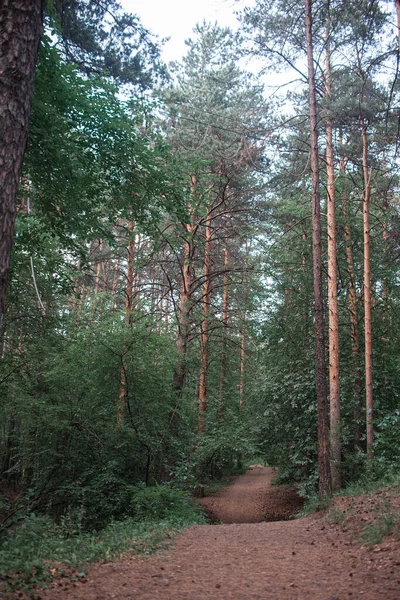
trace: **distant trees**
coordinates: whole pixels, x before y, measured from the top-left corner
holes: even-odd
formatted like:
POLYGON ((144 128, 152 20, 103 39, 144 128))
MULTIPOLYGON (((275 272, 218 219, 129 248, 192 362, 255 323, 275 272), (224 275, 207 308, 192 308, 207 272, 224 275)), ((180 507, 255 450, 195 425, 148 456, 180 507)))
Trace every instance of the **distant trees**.
MULTIPOLYGON (((283 127, 276 127, 279 152, 271 181, 273 193, 286 203, 286 211, 277 205, 274 211, 283 235, 292 237, 302 230, 304 243, 311 237, 302 206, 307 193, 325 197, 328 216, 328 230, 322 246, 322 275, 328 294, 329 326, 320 326, 321 341, 325 330, 329 337, 329 359, 331 420, 330 425, 330 451, 333 489, 339 489, 341 476, 349 477, 347 447, 363 448, 371 459, 373 451, 373 430, 379 422, 372 403, 372 392, 379 394, 378 369, 372 379, 372 361, 380 360, 380 352, 372 349, 372 339, 382 350, 381 323, 378 316, 387 299, 387 280, 381 278, 386 269, 381 260, 382 242, 387 254, 390 235, 387 228, 387 215, 381 216, 381 184, 383 173, 391 173, 392 194, 397 189, 396 160, 393 151, 395 140, 391 107, 397 86, 389 79, 378 84, 374 74, 396 63, 397 41, 392 41, 386 4, 378 3, 317 2, 312 4, 298 5, 291 12, 279 1, 259 0, 254 7, 244 9, 242 22, 253 45, 249 52, 262 58, 267 69, 289 66, 299 82, 307 82, 312 88, 315 75, 316 116, 310 112, 311 136, 304 127, 305 93, 290 93, 290 101, 298 101, 292 114, 282 116, 283 127), (363 428, 360 420, 361 368, 365 374, 366 409, 363 428), (300 27, 305 15, 312 28, 306 43, 300 27), (349 397, 348 362, 349 340, 351 340, 351 403, 349 397), (313 61, 308 63, 308 76, 303 72, 306 55, 310 58, 311 43, 314 47, 313 61), (365 358, 361 364, 359 339, 365 336, 365 358), (363 206, 364 222, 360 224, 358 207, 363 206), (317 186, 315 174, 319 168, 321 176, 317 186), (321 132, 322 123, 325 128, 325 144, 321 132), (382 35, 386 36, 387 45, 382 44, 382 35), (343 374, 339 372, 339 357, 343 374)), ((295 297, 305 292, 285 285, 282 310, 297 307, 298 331, 301 323, 307 322, 308 305, 301 308, 295 297)), ((276 276, 280 281, 287 281, 287 273, 297 264, 296 255, 286 249, 282 259, 286 267, 278 269, 276 276)), ((282 342, 290 340, 292 327, 282 331, 282 342)), ((319 466, 325 483, 320 493, 328 489, 324 465, 319 466)), ((316 371, 317 380, 325 380, 325 367, 316 371)), ((325 419, 326 410, 322 409, 318 418, 319 425, 325 419)), ((308 251, 303 250, 303 265, 307 265, 308 251)), ((320 351, 322 361, 326 350, 321 342, 320 351)), ((383 403, 390 407, 389 393, 383 403)), ((326 446, 319 454, 328 455, 326 446)), ((306 453, 302 456, 306 464, 309 460, 306 453)), ((272 251, 271 261, 276 262, 272 251)))

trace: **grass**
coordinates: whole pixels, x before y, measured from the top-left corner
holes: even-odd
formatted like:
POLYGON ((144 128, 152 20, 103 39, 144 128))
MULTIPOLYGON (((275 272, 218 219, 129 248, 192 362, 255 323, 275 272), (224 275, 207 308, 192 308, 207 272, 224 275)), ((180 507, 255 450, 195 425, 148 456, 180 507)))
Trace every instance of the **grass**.
POLYGON ((375 479, 372 477, 363 476, 360 480, 349 485, 336 494, 340 496, 357 496, 375 492, 385 487, 389 487, 400 488, 400 474, 389 474, 382 478, 375 479))
POLYGON ((63 524, 56 524, 48 517, 31 515, 24 518, 18 525, 1 534, 0 543, 0 598, 2 580, 5 588, 16 590, 30 590, 37 586, 45 587, 48 582, 64 573, 78 573, 75 577, 84 577, 87 566, 93 562, 106 559, 119 559, 128 553, 150 554, 156 550, 162 542, 170 539, 184 528, 192 524, 205 522, 204 516, 188 499, 184 508, 181 500, 175 514, 172 509, 165 518, 139 521, 137 517, 113 522, 100 531, 75 533, 76 527, 71 522, 71 527, 67 527, 63 524))
POLYGON ((337 524, 343 521, 345 517, 346 516, 344 511, 340 508, 336 508, 329 512, 328 516, 328 520, 332 522, 337 524))
POLYGON ((391 514, 382 514, 377 521, 365 527, 361 536, 362 542, 369 547, 381 543, 386 535, 390 534, 396 529, 398 529, 400 524, 398 518, 391 514))
POLYGON ((331 504, 331 499, 320 500, 316 497, 312 497, 307 499, 302 508, 297 514, 296 512, 295 518, 301 518, 315 512, 319 512, 327 510, 331 504))

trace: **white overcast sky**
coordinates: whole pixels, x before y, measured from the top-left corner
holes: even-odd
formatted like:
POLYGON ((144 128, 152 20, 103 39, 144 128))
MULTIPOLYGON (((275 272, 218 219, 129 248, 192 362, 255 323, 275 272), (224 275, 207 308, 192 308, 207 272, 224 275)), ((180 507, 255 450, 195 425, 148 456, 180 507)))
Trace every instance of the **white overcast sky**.
POLYGON ((143 25, 153 33, 163 38, 170 37, 170 41, 165 44, 163 55, 164 61, 180 60, 186 52, 184 40, 192 36, 193 27, 204 19, 211 22, 217 21, 220 26, 228 26, 233 29, 237 29, 237 22, 234 11, 251 2, 228 0, 119 0, 126 11, 136 14, 140 17, 143 25))

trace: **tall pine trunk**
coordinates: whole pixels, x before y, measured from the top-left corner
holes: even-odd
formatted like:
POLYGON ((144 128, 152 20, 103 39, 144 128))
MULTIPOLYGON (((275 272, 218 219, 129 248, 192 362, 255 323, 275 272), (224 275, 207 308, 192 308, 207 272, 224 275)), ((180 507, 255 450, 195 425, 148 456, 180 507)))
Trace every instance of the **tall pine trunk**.
POLYGON ((225 398, 225 384, 227 360, 227 341, 228 319, 229 300, 228 283, 228 273, 230 258, 229 246, 226 245, 224 253, 224 262, 223 285, 222 314, 222 341, 221 356, 220 379, 220 398, 219 413, 221 416, 224 410, 225 398))
POLYGON ((312 176, 312 218, 313 240, 313 275, 314 297, 315 338, 316 354, 316 386, 318 430, 319 497, 322 499, 331 496, 331 481, 329 455, 329 434, 327 408, 327 395, 324 321, 322 283, 322 262, 319 174, 316 93, 313 54, 311 0, 305 0, 305 23, 307 50, 310 126, 310 160, 312 176))
POLYGON ((199 433, 204 433, 205 429, 205 422, 207 407, 207 380, 208 358, 208 340, 209 318, 211 295, 211 283, 210 279, 211 263, 211 238, 212 230, 211 226, 212 220, 210 216, 206 219, 205 228, 204 266, 203 272, 204 278, 202 308, 201 333, 201 359, 200 368, 199 391, 199 416, 198 429, 199 433))
POLYGON ((28 126, 34 83, 35 70, 43 18, 44 0, 3 0, 0 4, 0 338, 4 329, 5 299, 14 234, 16 213, 16 203, 23 158, 28 134, 28 126))
MULTIPOLYGON (((337 277, 336 232, 335 183, 333 141, 333 123, 329 106, 326 124, 326 159, 327 181, 327 222, 328 244, 328 302, 329 324, 329 363, 330 419, 331 465, 332 491, 338 491, 341 486, 341 425, 340 402, 340 375, 339 342, 338 306, 337 277)), ((330 38, 330 16, 328 15, 326 31, 326 98, 328 105, 331 100, 332 74, 331 69, 330 38)), ((327 6, 329 12, 329 0, 327 6)))
MULTIPOLYGON (((185 236, 183 252, 182 279, 180 290, 178 309, 178 331, 176 341, 176 346, 178 354, 177 362, 174 373, 174 389, 177 394, 181 395, 183 390, 186 371, 186 363, 190 326, 190 316, 192 305, 193 262, 194 252, 195 248, 193 239, 194 229, 193 217, 191 214, 190 219, 190 223, 185 224, 185 236)), ((197 176, 191 176, 191 195, 193 199, 195 197, 197 185, 197 176)))
POLYGON ((360 117, 360 121, 362 137, 363 157, 364 194, 363 201, 363 231, 364 253, 364 328, 365 350, 365 376, 366 398, 366 421, 367 443, 367 455, 370 460, 373 456, 373 383, 372 358, 372 332, 371 309, 371 282, 370 259, 370 195, 371 191, 370 174, 368 167, 368 145, 367 128, 364 117, 360 117))
MULTIPOLYGON (((356 281, 352 243, 352 238, 348 210, 348 200, 346 192, 342 199, 342 209, 344 220, 344 234, 346 258, 348 277, 348 304, 350 316, 351 349, 352 357, 353 402, 354 426, 354 450, 360 449, 361 433, 361 424, 360 420, 361 414, 361 403, 362 385, 360 359, 360 340, 358 318, 358 309, 356 287, 356 281)), ((344 157, 341 155, 340 166, 340 171, 344 178, 345 175, 345 164, 344 157)))

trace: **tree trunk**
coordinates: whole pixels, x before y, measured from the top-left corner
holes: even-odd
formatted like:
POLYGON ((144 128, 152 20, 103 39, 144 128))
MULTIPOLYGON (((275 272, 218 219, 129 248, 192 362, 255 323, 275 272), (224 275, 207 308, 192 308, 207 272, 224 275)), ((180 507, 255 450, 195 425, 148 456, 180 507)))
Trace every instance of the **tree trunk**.
MULTIPOLYGON (((330 405, 330 431, 332 491, 338 491, 341 486, 341 426, 340 403, 340 369, 337 282, 336 233, 335 183, 333 143, 333 124, 330 111, 326 123, 326 159, 327 181, 327 222, 328 244, 328 301, 329 323, 329 373, 330 405)), ((330 44, 330 18, 328 15, 326 33, 326 99, 329 105, 331 98, 331 86, 332 82, 330 44)))
POLYGON ((316 349, 316 384, 318 431, 319 496, 321 500, 331 495, 331 483, 329 453, 329 438, 327 408, 327 395, 326 374, 324 321, 322 284, 321 228, 320 207, 318 148, 317 116, 315 79, 313 57, 311 0, 305 0, 305 24, 307 48, 308 77, 309 91, 310 133, 310 160, 312 175, 312 217, 313 239, 313 272, 314 294, 315 341, 316 349))
POLYGON ((103 263, 102 265, 103 259, 102 254, 103 246, 103 242, 100 238, 98 246, 98 252, 96 268, 95 281, 95 297, 97 298, 102 286, 102 277, 103 263))
POLYGON ((33 92, 35 71, 43 18, 44 0, 2 0, 0 7, 0 338, 4 327, 5 301, 9 267, 14 235, 16 212, 16 203, 23 158, 28 134, 28 125, 33 92))
MULTIPOLYGON (((178 354, 178 359, 174 374, 174 390, 178 395, 182 395, 186 371, 186 360, 190 323, 190 315, 192 304, 193 259, 195 247, 193 238, 194 228, 193 217, 191 214, 190 219, 190 223, 184 224, 186 236, 184 242, 182 274, 182 281, 180 290, 178 310, 178 332, 176 340, 176 346, 178 354)), ((191 181, 191 195, 193 198, 196 192, 197 182, 196 176, 192 176, 191 181)))
POLYGON ((360 121, 362 137, 363 151, 363 165, 364 187, 363 210, 363 229, 364 251, 364 326, 365 348, 365 375, 366 397, 366 420, 367 442, 367 455, 370 460, 373 456, 373 383, 372 360, 372 333, 371 310, 371 283, 370 260, 370 226, 369 222, 370 198, 371 187, 370 180, 370 174, 368 168, 368 146, 367 129, 364 118, 361 116, 360 121))
MULTIPOLYGON (((134 271, 135 246, 134 229, 134 222, 130 220, 128 229, 129 233, 129 237, 127 251, 127 271, 125 305, 125 326, 127 327, 131 326, 131 319, 133 295, 134 271)), ((127 392, 127 382, 125 356, 128 352, 125 343, 121 359, 120 386, 117 410, 117 426, 122 424, 125 411, 127 392)))
MULTIPOLYGON (((344 218, 344 234, 346 253, 347 270, 349 279, 348 286, 348 301, 350 316, 351 346, 352 355, 353 393, 354 402, 353 406, 354 416, 354 450, 360 449, 361 431, 361 425, 360 421, 361 411, 361 397, 362 389, 360 359, 360 350, 357 301, 355 271, 352 246, 352 239, 348 211, 348 200, 345 194, 342 200, 342 210, 344 218)), ((340 171, 344 176, 345 170, 344 158, 341 156, 340 167, 340 171)))
POLYGON ((229 296, 228 291, 228 274, 230 255, 228 244, 225 248, 224 257, 223 293, 222 314, 222 341, 221 358, 220 381, 220 399, 219 414, 222 415, 224 410, 225 398, 225 379, 226 373, 227 351, 227 340, 229 296))
MULTIPOLYGON (((384 354, 387 351, 386 344, 388 337, 388 333, 387 315, 389 307, 388 300, 389 293, 388 288, 388 278, 387 274, 389 266, 389 251, 388 246, 390 238, 388 228, 388 213, 389 207, 388 192, 386 188, 383 197, 382 210, 383 208, 383 266, 384 274, 382 278, 382 339, 385 349, 384 354)), ((386 183, 387 178, 386 169, 387 169, 385 152, 383 154, 382 163, 383 177, 386 183)))
POLYGON ((208 335, 209 317, 211 297, 211 283, 210 279, 211 261, 211 237, 212 231, 211 227, 212 219, 208 215, 205 226, 204 270, 203 301, 201 328, 201 359, 200 368, 199 391, 199 418, 198 429, 199 433, 204 433, 205 429, 205 420, 207 408, 207 380, 208 358, 208 335))
POLYGON ((240 372, 239 395, 239 406, 241 412, 244 404, 245 377, 245 367, 246 345, 246 331, 245 320, 241 329, 241 334, 240 357, 240 372))
POLYGON ((398 51, 400 54, 400 0, 394 0, 395 4, 397 20, 397 24, 398 44, 398 51))
POLYGON ((133 305, 133 297, 134 275, 135 246, 134 229, 135 225, 133 221, 130 220, 128 230, 129 230, 129 234, 127 264, 127 280, 125 302, 125 321, 128 326, 131 321, 131 316, 133 305))

